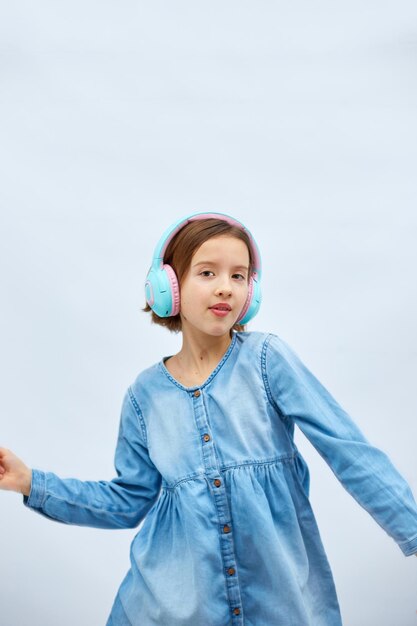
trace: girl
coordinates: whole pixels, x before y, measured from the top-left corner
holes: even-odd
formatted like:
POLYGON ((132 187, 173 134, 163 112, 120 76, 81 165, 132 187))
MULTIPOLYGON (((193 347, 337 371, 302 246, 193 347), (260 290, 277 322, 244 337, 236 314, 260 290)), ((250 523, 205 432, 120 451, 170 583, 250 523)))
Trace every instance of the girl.
POLYGON ((23 493, 25 505, 47 517, 61 522, 105 528, 134 527, 145 520, 131 547, 131 567, 117 594, 106 626, 340 626, 341 618, 333 579, 308 498, 310 473, 293 440, 295 424, 305 433, 344 486, 397 543, 405 555, 417 554, 417 507, 409 488, 384 453, 370 444, 351 419, 282 339, 275 334, 245 331, 245 325, 257 312, 260 305, 261 260, 255 241, 243 224, 224 214, 199 214, 190 215, 172 226, 159 241, 145 285, 147 307, 154 321, 182 334, 182 349, 142 372, 128 388, 124 396, 115 460, 116 477, 111 481, 93 482, 59 478, 56 474, 29 468, 6 448, 0 451, 0 487, 23 493))

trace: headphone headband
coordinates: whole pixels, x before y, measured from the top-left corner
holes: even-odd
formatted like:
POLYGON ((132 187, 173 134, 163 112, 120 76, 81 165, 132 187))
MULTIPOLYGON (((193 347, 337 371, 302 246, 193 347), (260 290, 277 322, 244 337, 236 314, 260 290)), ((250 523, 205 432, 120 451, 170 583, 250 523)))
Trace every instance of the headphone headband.
POLYGON ((239 221, 231 216, 217 212, 203 213, 195 213, 182 218, 170 226, 163 234, 156 246, 153 256, 152 266, 162 267, 166 250, 170 242, 181 229, 188 223, 199 220, 212 218, 219 219, 239 228, 245 232, 248 236, 251 244, 251 248, 253 264, 253 271, 260 279, 261 275, 261 261, 259 249, 250 231, 239 221))

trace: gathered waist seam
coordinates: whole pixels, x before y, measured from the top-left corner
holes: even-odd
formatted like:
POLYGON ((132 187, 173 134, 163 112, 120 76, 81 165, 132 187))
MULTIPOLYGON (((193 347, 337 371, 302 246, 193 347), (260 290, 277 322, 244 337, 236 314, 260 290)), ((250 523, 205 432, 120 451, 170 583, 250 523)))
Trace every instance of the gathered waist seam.
MULTIPOLYGON (((297 455, 297 451, 292 454, 287 454, 267 459, 253 460, 248 460, 237 463, 232 463, 220 466, 221 474, 235 469, 239 469, 243 467, 260 466, 288 463, 292 463, 297 455)), ((161 488, 165 490, 172 490, 183 483, 202 479, 206 480, 208 475, 204 472, 196 472, 196 473, 185 476, 172 483, 169 483, 162 479, 161 488)))

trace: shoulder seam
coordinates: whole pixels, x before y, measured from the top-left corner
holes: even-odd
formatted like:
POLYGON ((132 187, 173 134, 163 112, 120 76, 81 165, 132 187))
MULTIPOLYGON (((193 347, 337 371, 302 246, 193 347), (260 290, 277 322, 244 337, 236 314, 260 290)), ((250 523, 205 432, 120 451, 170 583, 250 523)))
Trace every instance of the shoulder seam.
POLYGON ((130 400, 134 408, 140 424, 143 438, 146 446, 147 444, 147 434, 146 425, 143 416, 142 412, 136 399, 133 393, 131 386, 128 387, 128 392, 130 400))
POLYGON ((273 336, 276 336, 272 333, 268 333, 264 341, 262 346, 261 359, 261 364, 262 376, 267 397, 271 405, 276 411, 280 417, 284 421, 288 421, 288 417, 284 414, 273 397, 271 391, 268 379, 266 364, 266 354, 269 343, 273 336))

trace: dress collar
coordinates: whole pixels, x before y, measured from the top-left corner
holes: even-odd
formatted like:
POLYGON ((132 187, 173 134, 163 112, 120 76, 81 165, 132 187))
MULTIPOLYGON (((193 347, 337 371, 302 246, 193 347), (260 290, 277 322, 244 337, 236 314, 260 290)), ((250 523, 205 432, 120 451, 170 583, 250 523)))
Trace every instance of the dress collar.
POLYGON ((160 367, 169 379, 178 387, 186 391, 191 391, 202 388, 208 385, 218 372, 221 368, 228 358, 236 342, 237 336, 237 332, 233 331, 231 341, 227 350, 217 365, 206 380, 202 384, 189 387, 183 385, 173 377, 167 368, 165 362, 171 355, 163 357, 159 363, 160 367))

